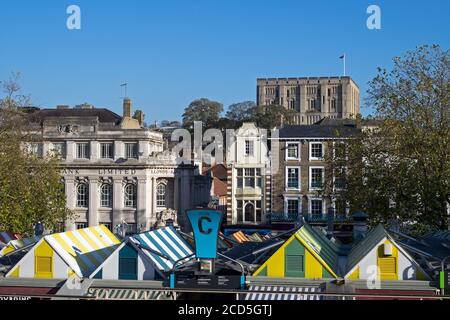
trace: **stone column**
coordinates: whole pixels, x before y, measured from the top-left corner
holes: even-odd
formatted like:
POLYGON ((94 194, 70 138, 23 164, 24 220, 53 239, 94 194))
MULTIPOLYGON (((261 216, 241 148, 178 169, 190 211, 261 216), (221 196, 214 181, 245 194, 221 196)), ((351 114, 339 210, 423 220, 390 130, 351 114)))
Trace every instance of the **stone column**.
POLYGON ((98 210, 99 206, 99 197, 98 178, 96 177, 89 177, 89 200, 88 219, 88 223, 89 227, 94 226, 98 226, 99 222, 99 214, 98 210))
POLYGON ((148 223, 146 205, 146 185, 147 179, 144 177, 138 177, 137 192, 137 212, 136 219, 137 227, 143 229, 140 231, 144 231, 148 230, 148 223))
MULTIPOLYGON (((70 210, 74 210, 75 208, 75 196, 76 192, 75 185, 75 179, 72 177, 68 177, 70 178, 65 178, 65 183, 66 203, 66 207, 70 210)), ((74 221, 68 219, 65 223, 65 229, 66 231, 75 230, 75 225, 74 221)))
POLYGON ((152 177, 152 218, 154 219, 156 215, 157 209, 157 196, 156 192, 157 186, 157 177, 152 177))
POLYGON ((113 227, 121 223, 122 216, 121 214, 123 206, 123 198, 122 183, 122 179, 120 178, 113 178, 113 202, 112 221, 112 225, 113 227))
POLYGON ((74 141, 67 141, 66 144, 66 161, 69 162, 74 161, 72 160, 76 158, 75 145, 74 141))
POLYGON ((97 141, 91 141, 90 144, 90 160, 92 161, 96 161, 100 158, 99 149, 99 142, 97 141))

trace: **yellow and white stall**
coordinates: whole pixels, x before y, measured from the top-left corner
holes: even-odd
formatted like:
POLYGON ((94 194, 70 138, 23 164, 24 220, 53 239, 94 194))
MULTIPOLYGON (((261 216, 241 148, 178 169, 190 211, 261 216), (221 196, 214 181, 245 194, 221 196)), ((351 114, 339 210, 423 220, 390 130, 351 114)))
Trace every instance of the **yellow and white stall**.
POLYGON ((35 278, 44 278, 65 279, 73 275, 76 275, 81 278, 88 278, 94 270, 98 268, 120 244, 120 240, 103 225, 99 226, 93 227, 44 236, 6 275, 6 277, 35 278))

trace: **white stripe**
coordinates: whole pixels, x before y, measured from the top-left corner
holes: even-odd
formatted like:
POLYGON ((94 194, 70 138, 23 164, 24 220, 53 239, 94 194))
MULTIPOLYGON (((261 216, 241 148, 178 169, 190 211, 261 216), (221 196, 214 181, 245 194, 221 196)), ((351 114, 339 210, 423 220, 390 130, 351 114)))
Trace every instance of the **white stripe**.
MULTIPOLYGON (((139 236, 139 238, 143 240, 149 247, 151 249, 157 252, 161 252, 154 246, 154 244, 149 241, 146 236, 139 236)), ((144 250, 147 255, 154 261, 161 270, 165 270, 166 268, 167 267, 163 267, 156 259, 154 259, 150 252, 144 250)), ((159 256, 159 258, 171 268, 172 266, 171 262, 164 258, 159 256)))
MULTIPOLYGON (((161 229, 155 231, 164 238, 163 239, 167 241, 179 254, 182 258, 186 257, 186 254, 182 251, 181 250, 178 245, 171 240, 172 239, 168 237, 164 231, 163 233, 161 229)), ((178 258, 174 259, 177 260, 178 260, 178 258)))
POLYGON ((90 229, 91 228, 86 228, 88 229, 83 229, 86 234, 89 238, 91 240, 99 247, 97 248, 105 248, 105 246, 98 238, 90 229))
POLYGON ((109 238, 109 236, 103 231, 101 227, 97 226, 98 227, 94 227, 97 232, 101 235, 104 240, 105 238, 105 241, 111 245, 114 245, 115 244, 113 240, 109 238))
POLYGON ((177 239, 177 243, 184 249, 189 253, 189 255, 193 254, 193 252, 190 247, 189 248, 181 238, 180 240, 180 236, 174 232, 171 228, 168 228, 166 229, 169 234, 172 235, 173 238, 177 239))
POLYGON ((53 237, 49 236, 50 237, 45 237, 46 240, 60 256, 64 259, 67 264, 79 277, 83 277, 83 274, 80 268, 73 257, 61 247, 59 243, 53 237))
MULTIPOLYGON (((78 253, 72 248, 74 247, 79 250, 81 254, 79 256, 82 261, 91 269, 95 269, 96 268, 92 263, 81 250, 81 249, 76 246, 67 235, 66 233, 61 233, 60 235, 63 239, 72 249, 75 253, 76 254, 78 253)), ((75 256, 74 258, 75 262, 76 262, 75 256)))
POLYGON ((154 233, 150 232, 149 234, 148 232, 148 236, 161 246, 165 252, 164 253, 169 256, 172 260, 177 261, 178 259, 178 257, 167 247, 165 243, 160 240, 154 233))

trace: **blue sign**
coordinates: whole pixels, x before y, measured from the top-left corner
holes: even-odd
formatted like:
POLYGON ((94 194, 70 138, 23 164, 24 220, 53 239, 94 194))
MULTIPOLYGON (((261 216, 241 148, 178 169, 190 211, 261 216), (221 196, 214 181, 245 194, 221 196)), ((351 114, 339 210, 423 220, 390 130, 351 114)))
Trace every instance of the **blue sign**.
POLYGON ((208 209, 195 209, 193 210, 188 210, 187 215, 192 228, 195 242, 196 258, 213 259, 217 258, 217 245, 219 230, 222 220, 223 215, 222 212, 208 209))

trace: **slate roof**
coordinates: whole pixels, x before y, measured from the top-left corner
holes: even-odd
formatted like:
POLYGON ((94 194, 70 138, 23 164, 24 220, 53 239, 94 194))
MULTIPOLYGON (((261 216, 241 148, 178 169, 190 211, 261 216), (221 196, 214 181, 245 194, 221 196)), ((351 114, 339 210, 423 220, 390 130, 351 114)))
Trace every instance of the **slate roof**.
POLYGON ((66 117, 98 117, 99 123, 111 123, 118 124, 122 121, 122 117, 115 113, 105 108, 97 108, 87 109, 76 108, 72 109, 42 109, 28 114, 28 118, 31 122, 36 123, 42 123, 46 119, 52 117, 59 117, 57 118, 66 117))
POLYGON ((286 126, 280 129, 279 134, 279 139, 296 138, 328 138, 349 137, 354 135, 358 133, 359 129, 352 125, 350 126, 344 125, 340 126, 334 125, 324 125, 317 124, 313 125, 292 125, 286 126))
POLYGON ((347 257, 347 265, 346 272, 348 272, 356 266, 373 248, 376 245, 386 237, 388 236, 388 234, 382 225, 378 225, 377 227, 368 232, 366 236, 354 245, 347 257))
POLYGON ((295 234, 302 239, 332 270, 338 270, 338 258, 340 250, 338 246, 327 238, 324 233, 319 230, 314 228, 308 224, 304 224, 295 234))

